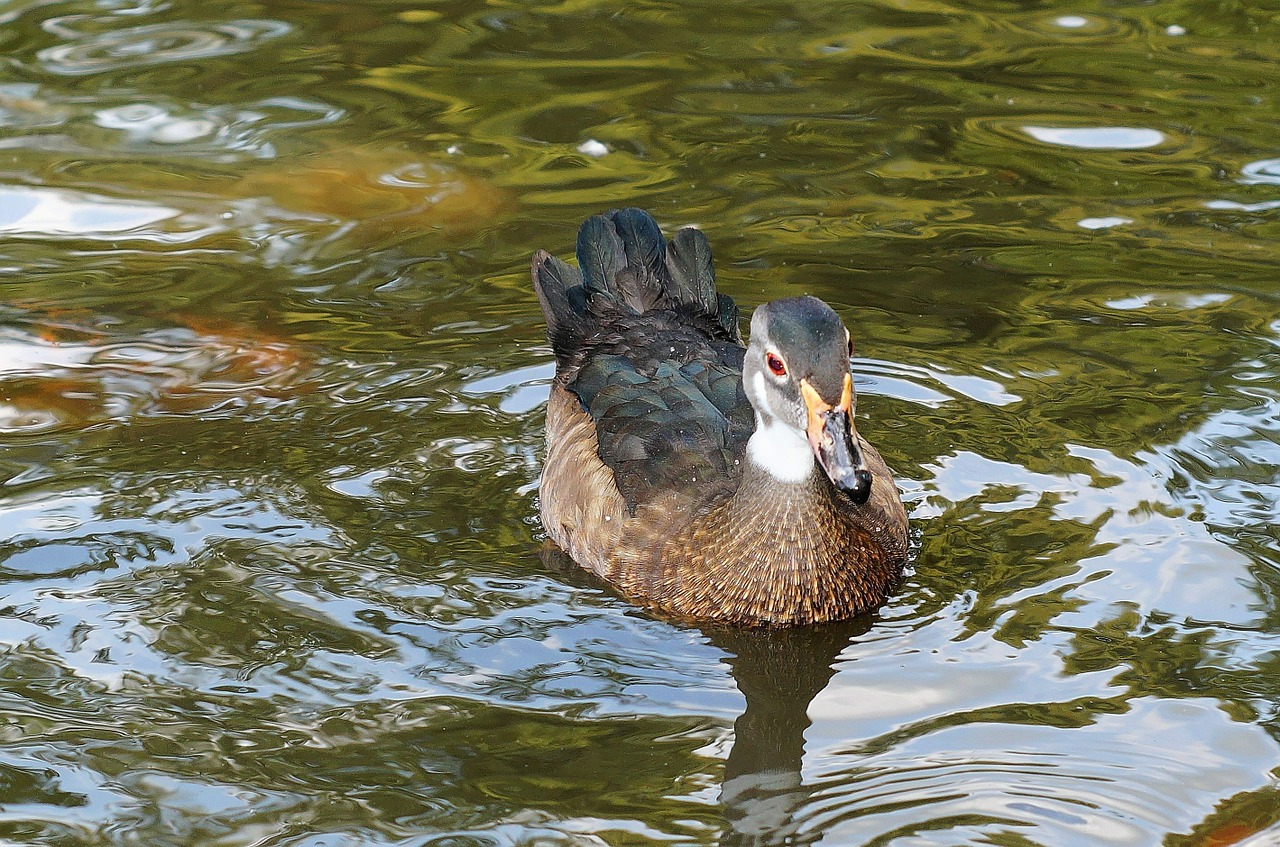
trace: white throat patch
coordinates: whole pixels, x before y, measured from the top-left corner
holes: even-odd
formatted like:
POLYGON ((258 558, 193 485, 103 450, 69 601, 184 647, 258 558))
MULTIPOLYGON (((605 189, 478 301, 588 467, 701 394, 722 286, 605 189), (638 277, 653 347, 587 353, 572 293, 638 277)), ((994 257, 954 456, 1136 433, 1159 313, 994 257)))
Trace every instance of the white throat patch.
POLYGON ((797 484, 806 481, 813 471, 815 461, 812 449, 805 434, 797 429, 775 418, 768 411, 763 373, 756 372, 749 387, 755 401, 756 413, 756 429, 747 443, 747 454, 750 461, 766 471, 780 483, 797 484))

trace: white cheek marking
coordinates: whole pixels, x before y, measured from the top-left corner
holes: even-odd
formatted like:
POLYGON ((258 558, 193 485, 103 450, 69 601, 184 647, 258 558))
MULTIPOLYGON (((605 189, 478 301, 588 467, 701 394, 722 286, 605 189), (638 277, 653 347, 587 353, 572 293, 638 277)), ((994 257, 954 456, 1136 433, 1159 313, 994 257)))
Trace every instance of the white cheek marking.
POLYGON ((793 484, 804 482, 810 477, 814 467, 814 456, 806 434, 795 427, 779 420, 769 414, 763 372, 756 372, 750 386, 756 410, 756 429, 747 444, 747 454, 752 463, 763 469, 779 482, 793 484))

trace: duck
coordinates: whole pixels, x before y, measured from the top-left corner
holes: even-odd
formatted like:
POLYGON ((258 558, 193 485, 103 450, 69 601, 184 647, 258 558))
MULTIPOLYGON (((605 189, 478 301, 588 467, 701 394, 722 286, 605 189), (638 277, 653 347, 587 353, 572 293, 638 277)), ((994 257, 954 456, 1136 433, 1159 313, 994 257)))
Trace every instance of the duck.
POLYGON ((752 312, 748 344, 742 338, 737 304, 717 290, 711 246, 699 228, 683 227, 668 242, 651 214, 629 207, 589 217, 578 231, 575 267, 540 249, 532 259, 533 285, 545 318, 556 369, 546 410, 546 449, 539 491, 541 521, 549 540, 630 602, 662 615, 699 624, 773 628, 811 625, 858 616, 883 605, 902 574, 908 555, 908 519, 892 474, 879 453, 856 430, 851 336, 836 311, 815 296, 801 296, 769 301, 752 312))

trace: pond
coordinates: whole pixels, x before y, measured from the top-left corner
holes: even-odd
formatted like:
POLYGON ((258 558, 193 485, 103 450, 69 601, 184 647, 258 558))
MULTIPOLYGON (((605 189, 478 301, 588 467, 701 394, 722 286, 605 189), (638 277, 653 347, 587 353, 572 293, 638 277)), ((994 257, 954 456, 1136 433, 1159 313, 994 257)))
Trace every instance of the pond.
POLYGON ((0 6, 0 843, 257 847, 736 844, 1256 847, 1280 840, 1280 81, 1280 16, 1259 4, 1178 0, 889 0, 817 4, 268 0, 9 0, 0 6), (853 332, 860 429, 894 468, 912 521, 912 565, 880 612, 839 626, 769 634, 699 630, 644 613, 544 551, 536 504, 551 357, 527 268, 536 248, 567 258, 583 218, 620 205, 648 208, 667 231, 697 224, 716 250, 720 287, 743 307, 807 291, 831 302, 853 332))

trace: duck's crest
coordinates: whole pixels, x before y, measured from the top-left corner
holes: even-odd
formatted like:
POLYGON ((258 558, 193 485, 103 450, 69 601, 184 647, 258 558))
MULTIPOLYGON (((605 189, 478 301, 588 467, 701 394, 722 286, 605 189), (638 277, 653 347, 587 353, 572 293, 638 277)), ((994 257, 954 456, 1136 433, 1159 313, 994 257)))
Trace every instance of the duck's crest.
POLYGON ((741 342, 737 308, 732 299, 717 293, 710 244, 700 231, 689 226, 678 231, 672 242, 665 241, 655 220, 641 209, 627 208, 588 218, 579 230, 577 245, 578 269, 541 250, 533 257, 533 281, 548 324, 548 338, 558 358, 573 354, 601 323, 621 315, 639 315, 658 310, 686 311, 714 318, 735 341, 741 342))

